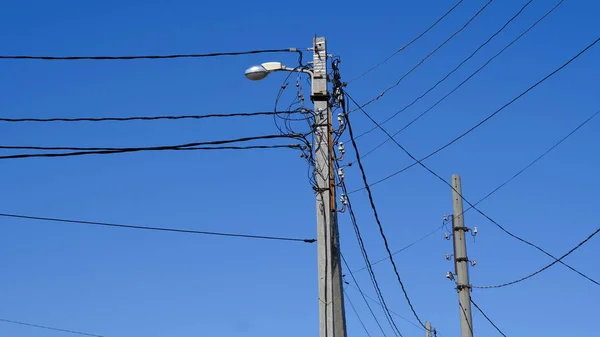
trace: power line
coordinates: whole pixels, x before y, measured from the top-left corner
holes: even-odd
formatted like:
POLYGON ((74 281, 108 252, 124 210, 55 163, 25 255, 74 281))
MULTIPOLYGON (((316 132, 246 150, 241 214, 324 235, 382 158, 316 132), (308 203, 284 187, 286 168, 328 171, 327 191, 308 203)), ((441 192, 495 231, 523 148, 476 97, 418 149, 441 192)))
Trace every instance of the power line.
POLYGON ((420 39, 456 9, 464 0, 460 0, 455 4, 447 11, 425 30, 418 35, 409 42, 397 50, 392 54, 382 61, 378 63, 364 72, 358 76, 350 80, 348 83, 350 83, 359 79, 364 76, 386 63, 392 58, 401 52, 420 39))
MULTIPOLYGON (((426 60, 434 54, 457 35, 461 32, 490 5, 493 0, 490 0, 485 4, 460 28, 428 54, 400 78, 396 83, 382 91, 379 95, 368 101, 361 106, 363 107, 367 106, 383 97, 386 93, 398 86, 403 80, 415 70, 421 66, 426 60)), ((355 109, 348 112, 350 113, 359 109, 355 109)))
POLYGON ((371 208, 377 224, 379 228, 379 231, 384 243, 385 248, 387 252, 398 282, 400 285, 405 298, 412 312, 421 326, 425 328, 425 325, 418 315, 409 297, 399 273, 391 251, 389 247, 388 241, 383 229, 373 198, 373 196, 367 180, 364 168, 361 161, 359 152, 353 132, 350 120, 348 115, 344 110, 344 114, 346 118, 346 122, 350 137, 351 142, 354 149, 361 174, 368 196, 371 208))
MULTIPOLYGON (((381 332, 384 337, 387 337, 387 334, 385 332, 373 310, 369 304, 366 297, 362 292, 361 290, 361 295, 368 309, 375 321, 381 332)), ((344 256, 342 254, 341 256, 343 261, 347 269, 350 270, 350 268, 344 256)), ((360 287, 354 275, 351 275, 352 278, 357 287, 360 287)), ((382 307, 386 316, 386 320, 387 318, 387 314, 389 314, 387 307, 382 307)), ((396 334, 393 327, 392 328, 393 330, 395 334, 396 334)), ((347 281, 346 284, 350 285, 347 281)))
MULTIPOLYGON (((509 282, 497 285, 489 286, 472 286, 472 288, 482 289, 501 288, 519 283, 528 279, 548 269, 557 263, 562 263, 563 259, 578 249, 590 240, 597 234, 600 232, 600 227, 587 237, 582 241, 566 253, 551 263, 540 269, 526 276, 516 280, 509 282)), ((597 285, 600 285, 600 283, 594 280, 587 278, 591 281, 597 285)))
MULTIPOLYGON (((480 67, 449 92, 441 98, 435 103, 416 117, 395 133, 392 135, 395 137, 416 122, 426 114, 432 110, 441 103, 465 84, 482 70, 487 67, 490 63, 535 27, 548 16, 565 1, 561 0, 534 23, 497 53, 489 59, 480 67)), ((363 159, 379 148, 387 143, 389 139, 385 140, 363 155, 363 159)))
POLYGON ((344 294, 353 311, 357 317, 360 323, 368 337, 371 337, 371 335, 366 327, 366 326, 363 321, 359 314, 350 298, 347 293, 347 292, 344 291, 344 294))
POLYGON ((301 54, 302 52, 296 48, 288 48, 284 49, 270 49, 234 52, 225 52, 197 54, 181 54, 159 55, 145 55, 123 56, 41 56, 19 55, 0 55, 0 59, 16 59, 39 60, 117 60, 127 60, 150 59, 165 59, 188 58, 203 58, 210 57, 233 56, 257 54, 270 53, 276 53, 293 52, 301 54))
POLYGON ((467 314, 466 310, 463 306, 461 302, 459 300, 459 305, 461 313, 464 315, 467 321, 467 325, 468 325, 471 335, 473 335, 473 329, 472 322, 470 323, 468 323, 472 320, 469 320, 467 314))
MULTIPOLYGON (((508 235, 536 249, 575 272, 581 276, 594 283, 599 284, 598 282, 587 276, 576 269, 557 259, 556 257, 537 245, 516 235, 509 231, 485 213, 479 209, 472 203, 468 200, 448 182, 442 177, 427 166, 413 155, 403 146, 397 141, 380 125, 361 107, 361 111, 375 124, 405 153, 419 165, 425 169, 431 174, 437 178, 443 183, 448 186, 460 196, 462 200, 481 215, 487 219, 508 235)), ((354 105, 358 103, 347 93, 344 94, 353 101, 354 105)), ((363 179, 367 187, 369 186, 366 181, 366 179, 363 179)), ((369 192, 371 188, 367 188, 367 192, 369 192)), ((596 42, 600 41, 600 37, 597 41, 596 42)), ((360 167, 360 160, 359 165, 360 167)))
MULTIPOLYGON (((445 224, 441 226, 436 228, 432 231, 420 238, 398 250, 392 253, 392 255, 396 255, 406 250, 419 243, 428 238, 443 228, 444 228, 445 224)), ((371 266, 373 266, 377 264, 385 261, 389 259, 389 255, 388 257, 383 258, 372 263, 371 262, 371 266)), ((356 273, 366 269, 367 268, 366 266, 361 268, 354 271, 352 272, 356 273)))
POLYGON ((475 307, 486 319, 502 336, 507 337, 505 333, 503 333, 500 329, 485 313, 471 298, 471 302, 475 307))
MULTIPOLYGON (((475 206, 487 199, 502 188, 515 179, 535 164, 546 156, 570 137, 585 125, 598 115, 600 114, 600 110, 598 110, 566 135, 548 149, 543 153, 528 164, 507 180, 501 184, 478 201, 474 203, 475 206)), ((468 209, 463 212, 464 214, 473 207, 469 207, 468 209)))
MULTIPOLYGON (((410 103, 380 123, 382 125, 388 122, 415 104, 436 88, 464 65, 467 62, 471 59, 484 47, 489 43, 507 27, 511 23, 524 12, 524 11, 534 0, 529 0, 517 12, 483 43, 472 52, 469 56, 464 59, 453 69, 449 72, 441 79, 431 87, 422 94, 416 98, 410 103)), ((362 133, 355 137, 357 139, 378 129, 374 127, 362 133)))
POLYGON ((44 217, 14 214, 4 213, 0 213, 0 217, 5 217, 21 219, 54 222, 100 226, 122 228, 145 230, 180 233, 204 235, 229 237, 233 237, 253 239, 273 240, 282 241, 291 241, 309 243, 313 243, 317 241, 314 239, 306 239, 286 237, 255 235, 217 232, 201 231, 193 230, 144 226, 140 226, 124 224, 92 221, 67 219, 62 218, 44 217))
POLYGON ((55 147, 33 146, 0 146, 0 149, 40 150, 49 151, 49 150, 70 151, 76 151, 78 152, 58 153, 48 153, 20 154, 0 156, 0 160, 5 159, 17 159, 37 157, 60 157, 99 154, 112 154, 151 151, 195 150, 223 150, 228 149, 232 150, 237 149, 280 148, 286 147, 291 148, 302 148, 300 144, 260 146, 234 147, 204 147, 207 145, 218 145, 258 140, 286 138, 302 139, 305 135, 297 134, 291 135, 266 135, 223 140, 190 143, 174 145, 170 145, 146 147, 131 147, 127 148, 123 147, 118 148, 100 147, 55 147))
POLYGON ((126 121, 144 121, 167 120, 180 120, 191 119, 198 120, 210 118, 250 117, 268 115, 273 115, 288 114, 301 113, 301 111, 295 110, 293 111, 280 111, 240 113, 220 114, 190 115, 168 116, 144 116, 122 117, 94 117, 72 118, 0 118, 0 122, 12 122, 16 123, 21 122, 87 122, 126 121))
MULTIPOLYGON (((353 288, 366 298, 382 307, 382 304, 375 299, 365 294, 364 293, 360 288, 351 284, 346 284, 349 286, 353 288)), ((423 330, 426 328, 424 328, 410 320, 395 312, 396 311, 389 310, 390 312, 398 317, 414 326, 419 329, 423 330)))
MULTIPOLYGON (((415 159, 416 162, 396 172, 370 184, 371 187, 389 179, 398 174, 403 172, 412 167, 442 151, 456 142, 482 125, 509 106, 560 71, 579 57, 600 41, 600 38, 598 38, 566 62, 556 69, 515 97, 482 120, 449 142, 419 160, 415 159)), ((389 134, 386 130, 390 140, 395 141, 394 136, 389 134)), ((351 194, 365 189, 364 187, 350 192, 351 194)), ((353 100, 354 104, 359 107, 359 109, 364 107, 353 100)), ((375 123, 378 123, 374 120, 371 120, 375 123)), ((363 113, 365 112, 363 108, 363 113)))
MULTIPOLYGON (((350 215, 351 220, 357 239, 362 256, 368 271, 373 286, 383 310, 386 318, 395 335, 401 337, 402 335, 393 318, 380 288, 369 258, 356 218, 350 199, 348 195, 346 199, 348 211, 350 215)), ((357 287, 359 287, 358 283, 343 255, 340 255, 357 287)), ((347 195, 347 188, 344 181, 341 179, 340 184, 345 194, 347 195)), ((378 324, 385 337, 385 334, 378 322, 378 324)), ((368 307, 370 307, 368 304, 363 295, 363 299, 366 302, 368 307)), ((339 163, 336 161, 337 168, 339 169, 339 163)), ((374 315, 374 317, 377 323, 378 321, 374 315)))
POLYGON ((79 335, 97 337, 105 337, 101 335, 100 335, 82 332, 57 328, 52 327, 33 324, 16 321, 5 319, 0 319, 1 322, 9 323, 14 324, 31 327, 49 330, 60 332, 62 332, 79 335))

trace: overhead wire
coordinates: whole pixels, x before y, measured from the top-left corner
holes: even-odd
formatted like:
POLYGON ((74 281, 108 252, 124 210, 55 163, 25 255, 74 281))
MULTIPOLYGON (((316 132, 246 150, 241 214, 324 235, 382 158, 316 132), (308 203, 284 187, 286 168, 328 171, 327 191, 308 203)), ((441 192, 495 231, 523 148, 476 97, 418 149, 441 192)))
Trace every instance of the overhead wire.
MULTIPOLYGON (((415 317, 421 326, 425 328, 425 325, 417 313, 407 292, 405 285, 400 276, 397 266, 395 262, 386 236, 374 201, 372 193, 367 180, 365 171, 361 160, 359 151, 356 142, 348 113, 344 110, 344 114, 352 146, 355 152, 364 185, 366 189, 370 204, 374 217, 379 229, 380 234, 383 240, 384 246, 389 256, 389 259, 391 263, 398 282, 404 295, 406 301, 415 317)), ((346 96, 352 100, 352 98, 346 94, 346 96)))
MULTIPOLYGON (((417 158, 396 140, 392 136, 392 135, 381 126, 367 113, 363 107, 360 108, 364 115, 381 129, 393 142, 398 147, 419 165, 441 181, 443 183, 448 186, 461 197, 461 199, 473 209, 508 235, 517 240, 536 249, 551 258, 583 277, 597 285, 599 283, 581 272, 556 258, 556 257, 537 245, 516 235, 509 231, 488 215, 479 209, 452 186, 452 184, 447 181, 417 158)), ((357 104, 355 100, 346 92, 346 96, 355 104, 357 104)), ((367 193, 370 189, 366 179, 363 179, 366 186, 367 193)), ((596 42, 600 41, 600 38, 596 40, 596 42)), ((498 109, 495 113, 499 112, 498 109)))
MULTIPOLYGON (((471 59, 484 47, 488 44, 516 19, 521 15, 524 11, 534 0, 529 0, 507 21, 485 41, 480 45, 468 56, 464 59, 455 67, 422 94, 416 98, 410 103, 380 123, 382 125, 393 119, 401 113, 405 111, 427 95, 436 88, 458 70, 471 59)), ((372 132, 378 128, 374 127, 356 136, 355 139, 357 139, 372 132)))
MULTIPOLYGON (((465 29, 491 4, 493 0, 488 0, 467 22, 452 34, 444 41, 422 59, 414 66, 407 72, 401 76, 397 82, 391 86, 383 90, 380 94, 360 106, 365 107, 382 98, 386 93, 400 85, 401 82, 409 75, 418 68, 428 59, 433 55, 456 36, 465 29)), ((350 113, 359 109, 354 109, 347 112, 350 113)))
POLYGON ((36 328, 54 331, 58 332, 62 332, 71 334, 87 336, 96 337, 104 337, 106 336, 95 334, 78 331, 52 327, 34 324, 17 321, 0 318, 0 322, 2 322, 19 325, 36 328))
POLYGON ((398 49, 384 60, 378 63, 356 77, 347 82, 349 83, 353 82, 363 77, 377 68, 388 62, 388 61, 420 39, 436 26, 456 9, 464 0, 460 0, 453 5, 453 6, 434 22, 426 29, 415 37, 409 42, 398 49))
POLYGON ((203 235, 213 236, 232 237, 252 239, 272 240, 279 241, 288 241, 310 243, 316 242, 316 239, 307 239, 287 237, 256 235, 233 233, 217 232, 170 228, 161 227, 141 226, 127 224, 104 222, 81 220, 70 219, 50 217, 45 217, 6 213, 0 213, 0 217, 14 218, 18 219, 65 223, 108 227, 132 229, 154 231, 179 233, 203 235))
MULTIPOLYGON (((546 18, 560 6, 565 0, 561 0, 557 3, 541 17, 493 56, 490 58, 481 66, 445 95, 428 108, 422 112, 392 135, 395 137, 404 131, 436 107, 459 89, 476 75, 488 66, 491 62, 502 54, 546 18)), ((362 158, 365 158, 387 143, 390 139, 386 139, 364 154, 362 158)))
MULTIPOLYGON (((482 198, 473 204, 476 206, 497 192, 515 179, 542 159, 549 154, 555 149, 588 123, 594 118, 600 114, 600 110, 598 110, 563 137, 544 152, 508 179, 502 183, 482 198)), ((473 208, 469 206, 463 213, 463 214, 473 208)))
POLYGON ((292 138, 302 140, 303 135, 298 134, 296 135, 267 135, 224 140, 188 143, 184 144, 146 147, 116 147, 112 148, 108 147, 55 147, 33 146, 0 146, 0 149, 11 150, 21 149, 22 150, 38 150, 49 151, 53 150, 64 151, 74 151, 76 152, 56 153, 41 153, 8 155, 0 156, 0 160, 11 159, 18 159, 40 157, 62 157, 86 155, 113 154, 152 151, 204 150, 221 150, 228 149, 232 150, 239 149, 280 148, 302 148, 301 144, 279 145, 260 145, 241 147, 230 146, 222 147, 206 147, 206 145, 218 145, 267 139, 292 138))
MULTIPOLYGON (((401 337, 402 335, 393 318, 385 300, 371 264, 368 254, 365 247, 363 238, 360 231, 350 198, 347 196, 347 208, 357 239, 361 253, 370 277, 371 281, 387 320, 395 335, 401 337)), ((354 281, 356 286, 359 287, 358 283, 343 255, 342 258, 350 275, 354 281)), ((347 195, 347 189, 344 181, 341 179, 340 184, 342 191, 347 195)), ((339 169, 339 165, 336 161, 337 167, 339 169)), ((383 333, 383 329, 381 328, 383 333)))
MULTIPOLYGON (((346 284, 350 287, 351 287, 357 291, 367 299, 380 306, 382 306, 382 304, 372 297, 364 293, 360 288, 356 286, 351 284, 346 284)), ((420 326, 420 325, 401 315, 394 311, 390 310, 389 310, 391 314, 393 314, 403 320, 417 328, 421 330, 425 330, 426 329, 420 326)))
POLYGON ((4 59, 37 60, 61 60, 65 61, 82 60, 128 60, 151 59, 166 59, 189 58, 201 58, 212 57, 233 56, 257 54, 270 53, 289 53, 287 52, 299 53, 301 58, 302 50, 295 48, 286 48, 284 49, 267 49, 246 51, 230 52, 203 53, 181 54, 157 55, 140 55, 118 56, 43 56, 21 55, 0 55, 0 60, 4 59))
MULTIPOLYGON (((501 288, 516 284, 522 282, 531 278, 539 274, 548 269, 557 263, 561 263, 563 259, 571 254, 581 247, 599 233, 600 233, 600 227, 599 227, 582 241, 574 247, 551 263, 536 271, 528 275, 513 281, 501 284, 488 286, 471 286, 472 288, 479 289, 486 289, 501 288)), ((590 278, 587 279, 600 286, 600 282, 598 282, 590 278)))
POLYGON ((363 328, 363 329, 368 337, 371 337, 371 335, 365 324, 357 310, 346 291, 344 291, 344 294, 347 300, 356 316, 360 323, 363 328))
POLYGON ((459 304, 460 310, 463 315, 464 316, 467 323, 467 325, 471 334, 472 335, 473 335, 473 331, 472 320, 469 320, 469 317, 467 316, 467 312, 466 310, 460 301, 459 300, 459 304))
MULTIPOLYGON (((395 336, 400 337, 404 337, 394 320, 385 300, 371 264, 356 217, 350 198, 346 196, 346 207, 350 216, 351 221, 364 262, 368 270, 371 282, 379 300, 379 302, 384 312, 385 317, 391 328, 395 336)), ((339 72, 339 68, 334 63, 335 76, 333 76, 334 92, 342 95, 334 95, 334 99, 338 100, 337 105, 342 108, 344 114, 346 110, 346 101, 343 94, 343 86, 339 72)), ((344 179, 337 174, 341 168, 338 160, 334 160, 334 164, 335 170, 334 174, 343 193, 347 196, 347 188, 344 179)), ((349 273, 357 287, 360 287, 356 279, 343 255, 340 254, 349 273)), ((377 318, 373 316, 384 336, 386 335, 377 318)), ((333 148, 331 150, 333 158, 338 158, 333 148)), ((363 292, 363 299, 371 311, 370 306, 366 300, 363 292)))
POLYGON ((507 337, 507 335, 497 326, 483 310, 471 299, 471 302, 475 307, 483 316, 502 336, 507 337))
POLYGON ((302 111, 267 111, 265 112, 233 113, 225 114, 184 115, 172 116, 165 115, 161 116, 141 116, 119 117, 87 117, 65 118, 61 117, 49 118, 14 118, 0 117, 0 122, 9 122, 13 123, 26 122, 102 122, 115 121, 119 122, 128 121, 144 121, 167 120, 184 120, 189 119, 198 120, 212 118, 250 117, 257 116, 263 116, 289 114, 298 114, 302 111))
MULTIPOLYGON (((547 75, 532 85, 479 122, 467 130, 444 145, 420 159, 415 159, 415 163, 414 163, 379 180, 369 185, 371 187, 389 179, 396 175, 403 172, 412 167, 444 150, 475 130, 512 104, 524 96, 544 82, 559 72, 586 52, 600 41, 600 37, 599 37, 567 61, 547 75)), ((395 141, 395 137, 387 132, 389 140, 395 141)), ((353 193, 366 189, 363 187, 352 191, 349 193, 353 193)), ((363 107, 354 100, 353 99, 354 104, 360 109, 363 107)), ((377 123, 373 118, 372 122, 377 123)), ((362 109, 362 110, 364 114, 364 109, 362 109)))
MULTIPOLYGON (((436 228, 430 232, 418 239, 391 254, 394 256, 406 250, 423 241, 439 231, 444 228, 444 225, 441 226, 436 228)), ((373 266, 389 259, 389 255, 388 257, 383 258, 372 263, 371 262, 371 266, 373 266)), ((359 269, 353 271, 353 273, 356 273, 364 270, 367 268, 366 266, 359 269)))
MULTIPOLYGON (((366 295, 361 290, 360 293, 370 313, 375 321, 381 332, 384 337, 387 337, 387 334, 385 332, 373 310, 369 303, 368 303, 366 295)), ((340 255, 345 266, 347 270, 351 269, 342 253, 340 255)), ((360 286, 357 281, 354 275, 351 275, 352 278, 355 284, 356 285, 352 287, 356 287, 360 290, 360 286)), ((388 311, 387 307, 383 307, 383 305, 382 304, 382 308, 384 311, 388 311)), ((350 283, 346 281, 345 283, 352 286, 350 283)), ((395 334, 397 332, 392 328, 395 334)))

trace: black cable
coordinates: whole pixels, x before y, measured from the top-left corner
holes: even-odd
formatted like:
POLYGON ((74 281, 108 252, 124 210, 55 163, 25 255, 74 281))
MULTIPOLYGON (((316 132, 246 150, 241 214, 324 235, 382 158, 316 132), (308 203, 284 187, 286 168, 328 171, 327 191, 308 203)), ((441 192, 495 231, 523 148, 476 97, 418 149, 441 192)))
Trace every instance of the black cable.
POLYGON ((471 302, 475 307, 486 319, 502 336, 507 337, 505 333, 503 333, 500 329, 485 313, 471 298, 471 302))
MULTIPOLYGON (((563 259, 578 249, 590 240, 596 235, 600 232, 600 227, 597 229, 582 241, 566 253, 551 263, 540 269, 526 276, 516 280, 509 282, 497 285, 489 286, 472 286, 472 288, 483 289, 501 288, 519 283, 528 279, 548 269, 557 263, 562 263, 563 259)), ((592 279, 588 278, 589 280, 597 285, 600 285, 600 283, 592 279)))
POLYGON ((276 115, 285 114, 302 113, 299 111, 272 111, 270 112, 233 113, 227 114, 216 114, 194 115, 166 116, 144 116, 122 117, 98 117, 68 118, 0 118, 0 122, 80 122, 94 122, 117 121, 143 121, 166 120, 202 119, 213 118, 245 117, 268 115, 276 115))
MULTIPOLYGON (((364 293, 360 291, 362 297, 368 309, 375 321, 381 332, 384 337, 388 337, 384 330, 376 316, 372 308, 368 302, 366 297, 364 293)), ((347 270, 351 270, 345 258, 342 254, 340 254, 345 265, 347 270)), ((351 276, 356 285, 360 290, 360 286, 357 282, 356 278, 352 274, 351 276)), ((346 282, 349 286, 350 284, 346 282)), ((384 310, 386 309, 382 307, 384 310)))
MULTIPOLYGON (((378 100, 382 97, 389 91, 396 87, 409 75, 415 70, 419 67, 430 57, 434 54, 457 35, 461 32, 476 18, 490 5, 493 0, 490 0, 480 8, 465 24, 451 35, 443 42, 439 45, 427 55, 407 72, 393 85, 387 88, 377 96, 363 104, 362 107, 364 107, 378 100)), ((348 112, 350 113, 359 109, 355 109, 348 112)))
MULTIPOLYGON (((576 269, 561 261, 551 254, 542 248, 514 234, 506 229, 485 213, 479 209, 472 203, 468 200, 448 182, 442 177, 427 166, 420 160, 419 160, 404 147, 399 143, 382 127, 361 107, 361 111, 389 137, 397 146, 419 165, 425 169, 449 187, 460 196, 463 201, 469 205, 469 206, 487 219, 508 235, 536 249, 575 272, 581 276, 594 283, 600 285, 600 283, 587 276, 576 269)), ((346 92, 346 96, 356 104, 356 101, 346 92)), ((367 192, 369 192, 371 188, 367 188, 367 192)), ((600 41, 600 38, 596 40, 596 42, 600 41)), ((368 186, 365 179, 365 185, 368 186)))
MULTIPOLYGON (((435 103, 424 111, 418 115, 393 135, 395 137, 416 122, 425 115, 436 107, 450 96, 470 80, 482 70, 487 67, 490 63, 524 36, 548 16, 565 1, 561 0, 534 23, 493 56, 486 61, 486 62, 454 88, 435 103)), ((363 155, 363 159, 388 142, 388 138, 363 155)))
MULTIPOLYGON (((214 147, 208 148, 204 145, 216 145, 250 141, 263 139, 294 138, 299 139, 302 135, 271 135, 248 137, 234 139, 213 141, 189 143, 176 145, 145 147, 115 148, 74 147, 53 147, 31 146, 0 146, 0 149, 14 149, 37 150, 56 150, 65 151, 70 150, 79 152, 57 153, 47 153, 21 154, 0 156, 0 160, 5 159, 17 159, 39 157, 61 157, 85 155, 98 154, 112 154, 151 151, 195 150, 207 150, 238 149, 267 148, 266 146, 244 147, 214 147)), ((301 148, 301 145, 295 144, 286 146, 292 148, 301 148)), ((287 145, 271 145, 276 147, 284 147, 287 145)))
MULTIPOLYGON (((471 59, 484 47, 489 43, 497 36, 511 23, 524 12, 524 11, 534 0, 529 0, 517 12, 483 43, 472 52, 469 56, 464 59, 453 69, 449 72, 441 79, 430 88, 422 94, 416 98, 410 103, 380 123, 382 125, 388 122, 415 104, 421 99, 428 95, 432 91, 439 85, 442 83, 458 70, 467 62, 471 59)), ((362 133, 354 138, 357 139, 378 129, 374 127, 362 133)))
POLYGON ((199 54, 182 54, 160 55, 147 55, 125 56, 40 56, 18 55, 0 55, 0 59, 17 59, 40 60, 123 60, 146 59, 164 59, 187 58, 200 58, 209 57, 232 56, 256 54, 269 53, 291 52, 295 52, 301 55, 301 51, 295 48, 288 48, 286 49, 270 49, 235 52, 223 52, 199 54))
MULTIPOLYGON (((347 198, 347 207, 359 245, 360 250, 369 273, 370 278, 378 298, 387 320, 394 334, 401 337, 402 335, 394 320, 388 307, 371 265, 356 218, 349 196, 347 198)), ((343 255, 341 255, 347 269, 355 283, 356 287, 360 287, 355 277, 345 259, 343 255)), ((347 195, 345 184, 342 180, 341 185, 342 189, 347 195)), ((380 325, 380 328, 385 337, 385 334, 380 325)), ((376 318, 375 319, 379 326, 379 324, 376 318)), ((361 294, 365 295, 361 290, 361 294)))
POLYGON ((31 327, 49 330, 60 332, 62 332, 79 335, 97 337, 105 337, 101 335, 100 335, 82 332, 71 330, 63 329, 40 325, 21 322, 12 320, 4 319, 0 319, 0 322, 2 322, 14 324, 31 327))
MULTIPOLYGON (((432 231, 422 237, 418 239, 406 246, 392 253, 393 256, 398 254, 406 250, 419 243, 428 238, 443 228, 444 228, 444 225, 441 226, 436 228, 432 231)), ((377 264, 385 261, 389 259, 389 257, 385 257, 370 264, 373 266, 377 264)), ((356 273, 364 270, 368 268, 366 266, 361 268, 354 271, 352 272, 356 273)))
MULTIPOLYGON (((502 188, 515 179, 551 152, 561 144, 569 138, 581 128, 589 122, 595 117, 600 114, 600 110, 598 110, 566 135, 548 149, 543 153, 528 164, 507 180, 494 189, 478 201, 474 203, 475 206, 487 199, 502 188)), ((463 213, 463 214, 473 208, 469 206, 463 213)))
POLYGON ((353 303, 348 295, 346 291, 344 291, 344 295, 345 295, 347 300, 360 323, 363 328, 365 332, 368 337, 371 337, 371 335, 366 327, 366 326, 363 321, 353 303))
MULTIPOLYGON (((405 298, 412 312, 420 324, 425 328, 425 325, 418 315, 409 297, 399 273, 391 251, 389 247, 388 241, 383 229, 373 198, 373 196, 367 180, 364 168, 361 161, 359 151, 354 136, 353 131, 349 117, 344 110, 344 114, 346 117, 346 122, 350 137, 351 142, 354 149, 361 174, 368 196, 373 213, 376 221, 387 252, 398 282, 400 285, 405 298)), ((354 101, 351 97, 346 94, 350 99, 354 101)))
MULTIPOLYGON (((382 304, 375 299, 371 297, 368 295, 364 294, 360 288, 351 284, 346 284, 349 286, 353 288, 366 298, 382 307, 382 304)), ((389 310, 390 312, 398 317, 414 326, 419 329, 424 330, 426 329, 422 327, 416 323, 413 322, 399 314, 391 310, 389 310)))
POLYGON ((348 83, 350 83, 357 80, 371 72, 382 65, 388 62, 392 58, 401 52, 420 39, 456 9, 464 0, 460 0, 455 4, 444 14, 440 17, 432 24, 425 30, 418 35, 409 42, 397 50, 392 54, 382 61, 378 63, 369 69, 358 76, 350 80, 348 83))
MULTIPOLYGON (((452 140, 419 160, 415 159, 416 162, 374 183, 370 184, 371 187, 384 181, 412 167, 442 151, 456 142, 482 125, 509 106, 538 86, 563 69, 599 42, 600 38, 598 38, 566 62, 546 76, 531 86, 511 100, 499 108, 482 120, 452 140)), ((395 141, 394 136, 389 134, 386 130, 386 132, 389 136, 390 140, 395 141)), ((360 188, 349 193, 355 193, 366 188, 360 188)), ((359 106, 358 110, 363 107, 353 100, 355 105, 359 106)), ((371 120, 375 123, 378 123, 374 120, 371 120)), ((360 109, 364 112, 364 109, 360 109)))
POLYGON ((472 322, 470 322, 469 318, 468 318, 466 310, 463 306, 461 302, 459 300, 459 304, 460 310, 464 316, 467 322, 467 324, 469 328, 471 335, 473 335, 473 329, 472 322))
POLYGON ((309 243, 313 243, 317 241, 314 239, 307 239, 284 237, 253 235, 203 231, 159 227, 141 226, 103 222, 79 220, 46 217, 42 217, 4 213, 0 213, 0 217, 5 217, 30 220, 34 220, 77 224, 101 226, 122 228, 148 230, 156 231, 181 233, 205 235, 231 237, 254 239, 274 240, 283 241, 291 241, 309 243))

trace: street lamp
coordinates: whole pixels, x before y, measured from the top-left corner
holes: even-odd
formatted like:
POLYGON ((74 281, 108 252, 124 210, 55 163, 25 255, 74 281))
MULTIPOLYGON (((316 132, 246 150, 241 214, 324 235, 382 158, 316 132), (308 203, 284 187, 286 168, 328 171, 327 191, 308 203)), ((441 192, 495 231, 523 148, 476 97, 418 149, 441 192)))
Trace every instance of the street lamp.
POLYGON ((312 78, 312 73, 310 70, 299 68, 290 68, 286 66, 279 62, 267 62, 260 65, 256 65, 249 68, 245 71, 245 75, 249 80, 256 81, 264 79, 269 73, 277 71, 300 72, 310 74, 312 78))

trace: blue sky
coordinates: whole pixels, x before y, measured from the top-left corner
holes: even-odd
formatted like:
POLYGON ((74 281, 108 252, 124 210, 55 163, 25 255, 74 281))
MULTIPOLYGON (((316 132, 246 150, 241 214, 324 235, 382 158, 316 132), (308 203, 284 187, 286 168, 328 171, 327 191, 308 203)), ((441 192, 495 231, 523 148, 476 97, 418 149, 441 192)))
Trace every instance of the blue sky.
MULTIPOLYGON (((0 318, 113 336, 315 336, 318 332, 316 245, 209 237, 2 219, 0 297, 0 318)), ((314 34, 327 36, 330 53, 341 56, 342 78, 349 80, 391 54, 450 8, 454 1, 325 2, 321 4, 271 1, 256 2, 130 1, 21 1, 5 1, 0 16, 2 54, 61 55, 103 55, 196 53, 310 46, 314 34)), ((291 149, 244 152, 171 152, 1 161, 1 212, 229 232, 302 237, 315 237, 314 197, 306 177, 306 163, 291 149)), ((274 75, 261 82, 246 81, 242 73, 247 66, 267 61, 296 62, 296 55, 276 54, 202 59, 96 62, 1 61, 0 65, 1 117, 84 117, 245 112, 271 110, 284 75, 274 75)), ((448 180, 453 173, 462 175, 464 195, 470 200, 478 200, 527 164, 598 109, 599 45, 454 145, 427 161, 429 166, 448 180)), ((453 95, 399 136, 398 140, 420 158, 472 126, 557 67, 598 37, 600 6, 595 1, 568 1, 453 95)), ((595 119, 536 165, 480 205, 482 210, 508 229, 560 256, 597 228, 600 181, 597 177, 600 119, 595 119)), ((559 265, 527 281, 504 289, 473 291, 473 298, 510 337, 532 331, 547 337, 594 335, 593 314, 600 293, 596 286, 559 265)), ((0 124, 1 145, 93 146, 137 146, 171 144, 277 133, 270 117, 250 119, 79 124, 0 124)), ((442 216, 452 212, 451 189, 417 166, 372 188, 392 250, 398 250, 441 225, 442 216)), ((443 275, 453 267, 443 256, 453 250, 441 231, 395 257, 412 300, 421 318, 432 321, 441 336, 459 336, 457 297, 452 285, 443 275)), ((473 23, 367 111, 381 122, 433 85, 491 35, 526 2, 522 1, 494 1, 473 23)), ((474 285, 497 284, 519 278, 551 262, 545 255, 509 237, 484 218, 469 211, 465 225, 480 228, 476 240, 469 240, 468 255, 479 263, 470 273, 474 285)), ((359 103, 370 99, 390 85, 465 22, 485 2, 467 1, 431 32, 383 66, 346 88, 359 103)), ((429 95, 384 126, 394 132, 440 98, 546 12, 556 1, 535 1, 486 47, 429 95)), ((364 159, 369 181, 377 180, 411 163, 410 159, 391 143, 364 159)), ((365 192, 353 193, 352 200, 372 260, 386 256, 365 192)), ((390 308, 414 323, 388 261, 374 267, 390 308)), ((590 277, 600 279, 594 260, 600 251, 596 238, 565 260, 590 277)), ((355 270, 363 266, 347 213, 340 216, 343 253, 355 270)), ((0 323, 0 336, 64 336, 60 333, 0 323)), ((350 288, 348 293, 373 337, 381 335, 357 292, 350 288)), ((386 138, 379 130, 357 141, 363 153, 386 138)), ((349 337, 366 336, 352 310, 347 310, 349 337)), ((355 167, 345 170, 349 189, 362 187, 359 171, 355 167)), ((475 312, 476 334, 491 336, 498 334, 475 312)), ((396 319, 405 336, 421 336, 423 332, 404 320, 396 319)), ((358 113, 352 123, 357 132, 372 128, 372 123, 358 113)), ((356 275, 367 295, 375 296, 365 271, 356 275)), ((293 84, 282 101, 291 102, 293 84)))

